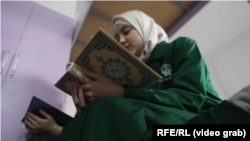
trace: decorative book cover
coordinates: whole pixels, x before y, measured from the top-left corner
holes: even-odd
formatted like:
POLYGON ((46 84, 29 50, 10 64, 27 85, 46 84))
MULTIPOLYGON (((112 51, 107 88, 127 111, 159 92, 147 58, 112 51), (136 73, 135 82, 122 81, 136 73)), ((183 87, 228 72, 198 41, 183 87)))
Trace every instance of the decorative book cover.
POLYGON ((128 86, 145 88, 157 82, 163 78, 159 75, 144 63, 138 59, 138 58, 128 51, 121 45, 104 31, 100 28, 97 33, 91 38, 91 40, 85 48, 80 54, 74 63, 72 63, 60 80, 55 84, 55 86, 70 95, 71 86, 78 85, 82 85, 89 82, 93 81, 85 76, 82 71, 82 68, 102 74, 111 79, 115 82, 119 84, 128 86))
POLYGON ((163 78, 159 75, 144 63, 126 49, 104 31, 100 28, 97 33, 91 39, 91 40, 77 58, 75 62, 77 65, 88 70, 103 74, 107 77, 111 79, 115 82, 122 85, 145 88, 157 82, 163 78))
POLYGON ((58 125, 63 126, 67 125, 67 123, 69 123, 71 119, 73 119, 72 117, 59 110, 45 102, 34 96, 33 97, 30 104, 28 109, 23 119, 22 120, 23 123, 25 123, 25 118, 28 112, 30 112, 37 116, 41 118, 44 118, 42 114, 39 111, 40 109, 45 111, 47 113, 52 116, 58 125))

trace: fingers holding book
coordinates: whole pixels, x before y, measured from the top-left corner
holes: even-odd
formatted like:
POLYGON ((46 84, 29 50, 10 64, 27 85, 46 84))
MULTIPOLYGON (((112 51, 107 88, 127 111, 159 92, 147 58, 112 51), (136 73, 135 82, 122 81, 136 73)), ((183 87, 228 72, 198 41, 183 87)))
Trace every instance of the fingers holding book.
POLYGON ((77 86, 73 86, 71 90, 71 94, 73 99, 73 101, 76 107, 78 113, 80 113, 84 110, 83 109, 86 105, 85 95, 84 94, 83 89, 79 89, 77 86))
POLYGON ((76 106, 77 105, 79 104, 78 96, 78 94, 77 90, 78 90, 76 86, 73 86, 71 89, 71 93, 73 100, 76 106))
POLYGON ((101 74, 99 74, 86 70, 83 69, 83 73, 88 77, 96 81, 90 82, 80 86, 80 88, 84 91, 84 95, 88 97, 100 98, 107 97, 123 97, 124 93, 124 87, 116 83, 110 79, 105 76, 101 74))
POLYGON ((81 89, 80 88, 78 94, 79 92, 79 105, 82 109, 85 105, 86 106, 85 100, 84 99, 83 90, 81 89))
POLYGON ((46 118, 41 118, 31 113, 28 113, 26 117, 25 123, 29 131, 35 133, 42 133, 47 132, 54 135, 59 135, 61 133, 62 129, 62 127, 58 125, 57 124, 51 116, 45 112, 41 110, 39 112, 46 118))
POLYGON ((38 126, 36 122, 28 115, 27 115, 25 123, 26 123, 26 126, 30 132, 36 132, 36 127, 38 126))
POLYGON ((71 90, 71 95, 74 103, 76 107, 78 113, 79 113, 83 112, 83 108, 91 101, 98 98, 110 97, 124 97, 124 87, 114 82, 110 79, 103 75, 83 69, 83 72, 86 77, 90 78, 95 81, 93 81, 83 84, 85 85, 77 86, 77 85, 72 87, 71 90))

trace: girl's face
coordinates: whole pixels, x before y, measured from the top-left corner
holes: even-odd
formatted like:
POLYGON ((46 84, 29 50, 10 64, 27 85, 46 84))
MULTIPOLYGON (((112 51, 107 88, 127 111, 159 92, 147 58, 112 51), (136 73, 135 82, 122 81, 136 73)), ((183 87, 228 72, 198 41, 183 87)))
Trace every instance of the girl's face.
POLYGON ((129 51, 133 54, 138 57, 140 56, 144 49, 144 43, 142 38, 138 31, 132 26, 125 25, 119 24, 117 24, 114 33, 114 37, 116 40, 117 41, 129 51))

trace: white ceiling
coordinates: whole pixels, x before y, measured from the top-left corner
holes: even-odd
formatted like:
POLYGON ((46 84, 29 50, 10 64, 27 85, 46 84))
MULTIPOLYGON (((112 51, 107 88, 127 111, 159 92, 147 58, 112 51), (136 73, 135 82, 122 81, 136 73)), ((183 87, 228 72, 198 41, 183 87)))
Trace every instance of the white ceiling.
POLYGON ((61 14, 70 18, 74 19, 75 15, 76 1, 72 0, 68 1, 52 1, 36 0, 30 0, 37 3, 41 5, 57 12, 61 14))

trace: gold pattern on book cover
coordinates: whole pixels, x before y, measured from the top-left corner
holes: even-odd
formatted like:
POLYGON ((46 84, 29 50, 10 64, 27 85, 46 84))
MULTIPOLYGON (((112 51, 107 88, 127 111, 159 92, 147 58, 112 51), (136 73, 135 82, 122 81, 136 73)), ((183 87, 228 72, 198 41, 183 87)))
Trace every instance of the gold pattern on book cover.
POLYGON ((133 55, 119 44, 115 43, 116 41, 100 29, 87 46, 81 53, 76 60, 75 63, 80 66, 94 72, 102 74, 111 79, 117 83, 129 86, 142 87, 146 87, 156 82, 161 79, 161 76, 156 73, 150 68, 133 55))
POLYGON ((119 84, 128 86, 139 87, 145 88, 157 82, 163 78, 135 56, 123 47, 116 41, 100 28, 77 58, 73 64, 69 67, 67 71, 64 75, 55 85, 56 87, 69 94, 70 92, 71 86, 78 85, 82 85, 89 82, 93 81, 85 76, 82 71, 82 68, 104 75, 119 84))

